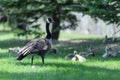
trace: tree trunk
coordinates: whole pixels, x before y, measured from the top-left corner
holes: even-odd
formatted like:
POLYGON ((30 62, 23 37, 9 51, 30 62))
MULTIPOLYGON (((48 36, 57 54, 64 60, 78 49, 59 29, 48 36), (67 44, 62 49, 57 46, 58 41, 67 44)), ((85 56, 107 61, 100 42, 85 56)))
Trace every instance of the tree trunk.
POLYGON ((52 30, 52 39, 54 40, 58 40, 59 39, 60 29, 60 18, 56 18, 58 17, 55 15, 53 15, 53 18, 55 22, 53 25, 52 30))

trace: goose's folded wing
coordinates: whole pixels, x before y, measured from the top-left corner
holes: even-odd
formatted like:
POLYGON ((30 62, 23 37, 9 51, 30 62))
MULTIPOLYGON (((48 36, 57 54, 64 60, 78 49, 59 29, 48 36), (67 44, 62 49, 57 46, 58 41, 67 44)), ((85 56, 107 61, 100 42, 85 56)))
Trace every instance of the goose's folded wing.
POLYGON ((49 47, 46 45, 46 41, 43 39, 36 39, 32 41, 31 41, 21 49, 18 53, 19 54, 28 55, 29 53, 38 52, 42 50, 45 50, 49 47))

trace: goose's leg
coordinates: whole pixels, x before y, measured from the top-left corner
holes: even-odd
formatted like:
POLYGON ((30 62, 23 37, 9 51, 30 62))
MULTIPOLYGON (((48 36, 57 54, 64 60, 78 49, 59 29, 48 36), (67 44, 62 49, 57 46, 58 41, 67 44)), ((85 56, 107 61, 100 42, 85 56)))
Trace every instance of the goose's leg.
POLYGON ((42 65, 44 65, 44 55, 40 55, 42 60, 42 65))
POLYGON ((31 61, 31 65, 33 65, 33 63, 34 55, 32 55, 31 61))
POLYGON ((42 64, 44 65, 44 56, 41 56, 42 60, 42 64))

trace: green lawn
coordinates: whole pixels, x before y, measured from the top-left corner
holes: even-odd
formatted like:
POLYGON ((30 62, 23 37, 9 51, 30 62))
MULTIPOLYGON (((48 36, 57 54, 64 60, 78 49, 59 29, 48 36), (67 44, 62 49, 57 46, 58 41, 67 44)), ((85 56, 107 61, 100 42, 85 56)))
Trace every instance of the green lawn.
POLYGON ((45 65, 42 66, 41 63, 41 58, 38 56, 36 56, 34 60, 34 64, 32 67, 30 63, 31 55, 28 56, 21 61, 17 61, 16 58, 17 54, 16 53, 8 52, 8 48, 11 47, 19 46, 22 47, 27 41, 22 38, 14 37, 13 33, 9 32, 9 30, 6 34, 4 31, 0 31, 1 38, 0 39, 0 48, 2 49, 0 52, 0 80, 120 80, 120 62, 119 57, 113 58, 104 59, 101 57, 103 53, 105 44, 103 44, 101 39, 103 38, 103 37, 91 35, 87 35, 71 34, 66 34, 62 33, 60 36, 60 40, 57 42, 53 42, 55 47, 56 47, 59 49, 59 53, 55 54, 47 54, 45 58, 45 65), (75 50, 79 51, 77 52, 84 51, 91 45, 99 49, 97 52, 95 57, 88 57, 86 62, 82 63, 78 62, 73 62, 70 60, 66 60, 64 59, 65 55, 74 51, 75 50))

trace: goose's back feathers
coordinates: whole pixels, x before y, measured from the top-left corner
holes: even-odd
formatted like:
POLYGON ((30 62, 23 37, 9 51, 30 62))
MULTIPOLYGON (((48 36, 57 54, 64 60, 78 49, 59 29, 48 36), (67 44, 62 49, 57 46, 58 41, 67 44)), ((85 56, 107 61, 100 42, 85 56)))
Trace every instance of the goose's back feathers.
MULTIPOLYGON (((18 53, 19 55, 18 57, 19 58, 19 56, 21 56, 22 55, 22 58, 23 56, 27 56, 28 54, 30 54, 30 53, 38 53, 39 54, 39 53, 43 53, 51 49, 51 43, 49 42, 49 40, 46 39, 38 38, 37 39, 34 39, 27 43, 27 45, 24 46, 18 53)), ((19 59, 18 59, 19 60, 19 59)))

